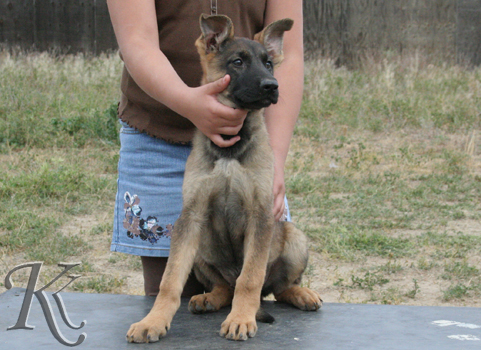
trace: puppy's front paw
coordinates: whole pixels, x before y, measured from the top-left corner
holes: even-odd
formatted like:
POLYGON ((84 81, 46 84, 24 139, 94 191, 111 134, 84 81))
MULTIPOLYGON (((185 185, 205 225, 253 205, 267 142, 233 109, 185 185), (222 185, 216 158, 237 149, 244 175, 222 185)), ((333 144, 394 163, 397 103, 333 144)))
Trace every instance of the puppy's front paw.
POLYGON ((127 341, 131 343, 146 343, 157 342, 161 338, 165 336, 170 328, 170 323, 160 317, 149 317, 149 315, 139 322, 132 324, 126 335, 127 341))
POLYGON ((251 317, 243 314, 238 314, 236 315, 231 312, 226 319, 221 325, 220 336, 224 337, 229 340, 240 340, 244 341, 248 339, 248 337, 254 337, 256 334, 258 328, 256 323, 255 316, 251 317))

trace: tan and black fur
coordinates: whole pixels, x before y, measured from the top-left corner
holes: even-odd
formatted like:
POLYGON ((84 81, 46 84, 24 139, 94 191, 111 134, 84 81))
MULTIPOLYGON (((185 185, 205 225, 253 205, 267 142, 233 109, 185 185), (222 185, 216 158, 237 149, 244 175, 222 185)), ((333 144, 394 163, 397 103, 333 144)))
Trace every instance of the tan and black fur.
POLYGON ((199 281, 203 283, 209 292, 192 297, 188 308, 194 313, 216 311, 225 306, 232 305, 232 310, 221 326, 220 335, 232 340, 245 340, 257 333, 256 316, 260 308, 261 295, 273 294, 278 301, 290 303, 303 310, 316 310, 321 307, 322 301, 318 293, 299 285, 307 264, 308 254, 306 236, 290 222, 275 222, 273 214, 273 189, 274 159, 263 117, 263 109, 278 100, 277 82, 273 75, 273 68, 281 63, 283 32, 291 29, 293 20, 285 19, 272 23, 252 40, 234 37, 232 22, 227 16, 204 16, 200 19, 202 34, 196 43, 204 73, 202 84, 214 81, 228 74, 232 77, 229 87, 219 95, 219 101, 229 106, 249 110, 240 134, 241 140, 230 148, 220 148, 199 131, 195 135, 192 152, 187 161, 183 189, 183 210, 174 228, 169 259, 160 287, 160 292, 150 313, 141 321, 132 325, 127 334, 128 342, 156 342, 167 333, 172 319, 180 304, 180 295, 192 267, 199 281))

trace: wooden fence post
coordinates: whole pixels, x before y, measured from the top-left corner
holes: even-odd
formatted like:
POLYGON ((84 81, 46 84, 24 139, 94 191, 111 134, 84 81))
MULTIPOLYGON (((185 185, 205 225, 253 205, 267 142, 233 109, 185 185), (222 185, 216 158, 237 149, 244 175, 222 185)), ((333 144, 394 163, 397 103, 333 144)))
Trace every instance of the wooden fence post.
POLYGON ((34 12, 32 4, 32 0, 0 0, 0 43, 5 44, 8 46, 18 46, 25 49, 30 49, 34 42, 34 29, 35 25, 34 20, 34 12))
MULTIPOLYGON (((336 59, 339 64, 351 64, 366 53, 381 52, 385 50, 396 51, 400 53, 422 50, 433 59, 453 61, 455 56, 458 63, 481 64, 481 0, 304 0, 304 34, 306 54, 329 56, 336 59)), ((0 0, 0 43, 10 47, 19 47, 23 49, 55 50, 61 53, 72 53, 81 52, 97 54, 118 48, 107 9, 106 0, 0 0)))
POLYGON ((0 0, 0 42, 10 47, 19 47, 23 49, 33 49, 41 51, 56 51, 60 53, 75 53, 80 52, 98 54, 105 51, 115 50, 117 46, 107 7, 105 0, 0 0))
POLYGON ((95 33, 95 54, 99 54, 102 52, 114 50, 118 47, 108 11, 106 0, 95 0, 95 13, 94 17, 95 33))
POLYGON ((481 65, 481 1, 477 0, 457 0, 457 22, 456 45, 456 54, 458 63, 466 63, 477 66, 481 65))

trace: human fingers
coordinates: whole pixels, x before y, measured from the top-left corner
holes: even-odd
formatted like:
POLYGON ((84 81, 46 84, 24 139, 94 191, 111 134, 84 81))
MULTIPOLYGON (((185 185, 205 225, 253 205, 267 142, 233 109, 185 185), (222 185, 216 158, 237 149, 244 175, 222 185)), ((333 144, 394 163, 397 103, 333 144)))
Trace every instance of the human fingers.
POLYGON ((233 108, 224 105, 216 101, 215 103, 219 105, 215 105, 211 115, 215 122, 218 126, 240 128, 243 124, 247 114, 247 111, 233 108))
POLYGON ((225 75, 224 77, 217 80, 211 83, 203 85, 201 88, 205 89, 205 94, 215 97, 215 101, 213 114, 223 121, 221 122, 229 126, 233 126, 237 124, 242 123, 245 118, 247 114, 247 111, 226 106, 222 104, 217 101, 217 95, 222 92, 226 89, 230 82, 230 75, 225 75))
POLYGON ((285 204, 284 195, 279 194, 275 196, 274 200, 274 204, 273 213, 276 221, 280 221, 283 217, 285 209, 285 204))
POLYGON ((211 95, 215 95, 220 93, 226 89, 230 82, 230 77, 229 75, 225 75, 225 76, 211 83, 210 83, 203 85, 203 87, 206 91, 206 93, 211 95))
POLYGON ((208 136, 215 145, 222 148, 230 147, 232 146, 241 139, 239 136, 235 136, 229 139, 225 139, 219 134, 214 134, 210 136, 208 136))
POLYGON ((284 215, 285 207, 285 186, 284 175, 283 170, 276 169, 274 173, 273 193, 274 197, 273 209, 273 213, 276 221, 280 221, 284 215))
POLYGON ((235 126, 221 126, 217 128, 213 134, 216 133, 214 134, 226 135, 231 137, 239 134, 240 131, 242 127, 242 123, 241 125, 235 126))

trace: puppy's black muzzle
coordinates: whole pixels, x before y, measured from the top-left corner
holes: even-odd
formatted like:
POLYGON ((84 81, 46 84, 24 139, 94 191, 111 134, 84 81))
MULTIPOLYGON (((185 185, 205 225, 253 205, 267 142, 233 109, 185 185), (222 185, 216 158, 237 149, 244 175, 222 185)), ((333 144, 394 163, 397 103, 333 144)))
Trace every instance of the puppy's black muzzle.
POLYGON ((247 84, 237 89, 234 89, 233 97, 236 104, 239 108, 249 110, 256 110, 264 108, 277 103, 279 94, 278 89, 278 81, 274 78, 269 77, 267 78, 256 78, 257 81, 251 82, 248 86, 247 84))
MULTIPOLYGON (((244 85, 234 89, 233 98, 238 108, 249 110, 256 110, 264 108, 277 103, 279 94, 278 89, 278 83, 276 79, 272 77, 265 77, 267 78, 255 79, 258 81, 248 85, 244 85)), ((228 135, 220 134, 224 140, 229 140, 236 135, 228 135)))
POLYGON ((263 79, 260 84, 260 87, 264 92, 268 94, 272 93, 276 93, 278 89, 278 84, 277 80, 273 79, 263 79))

